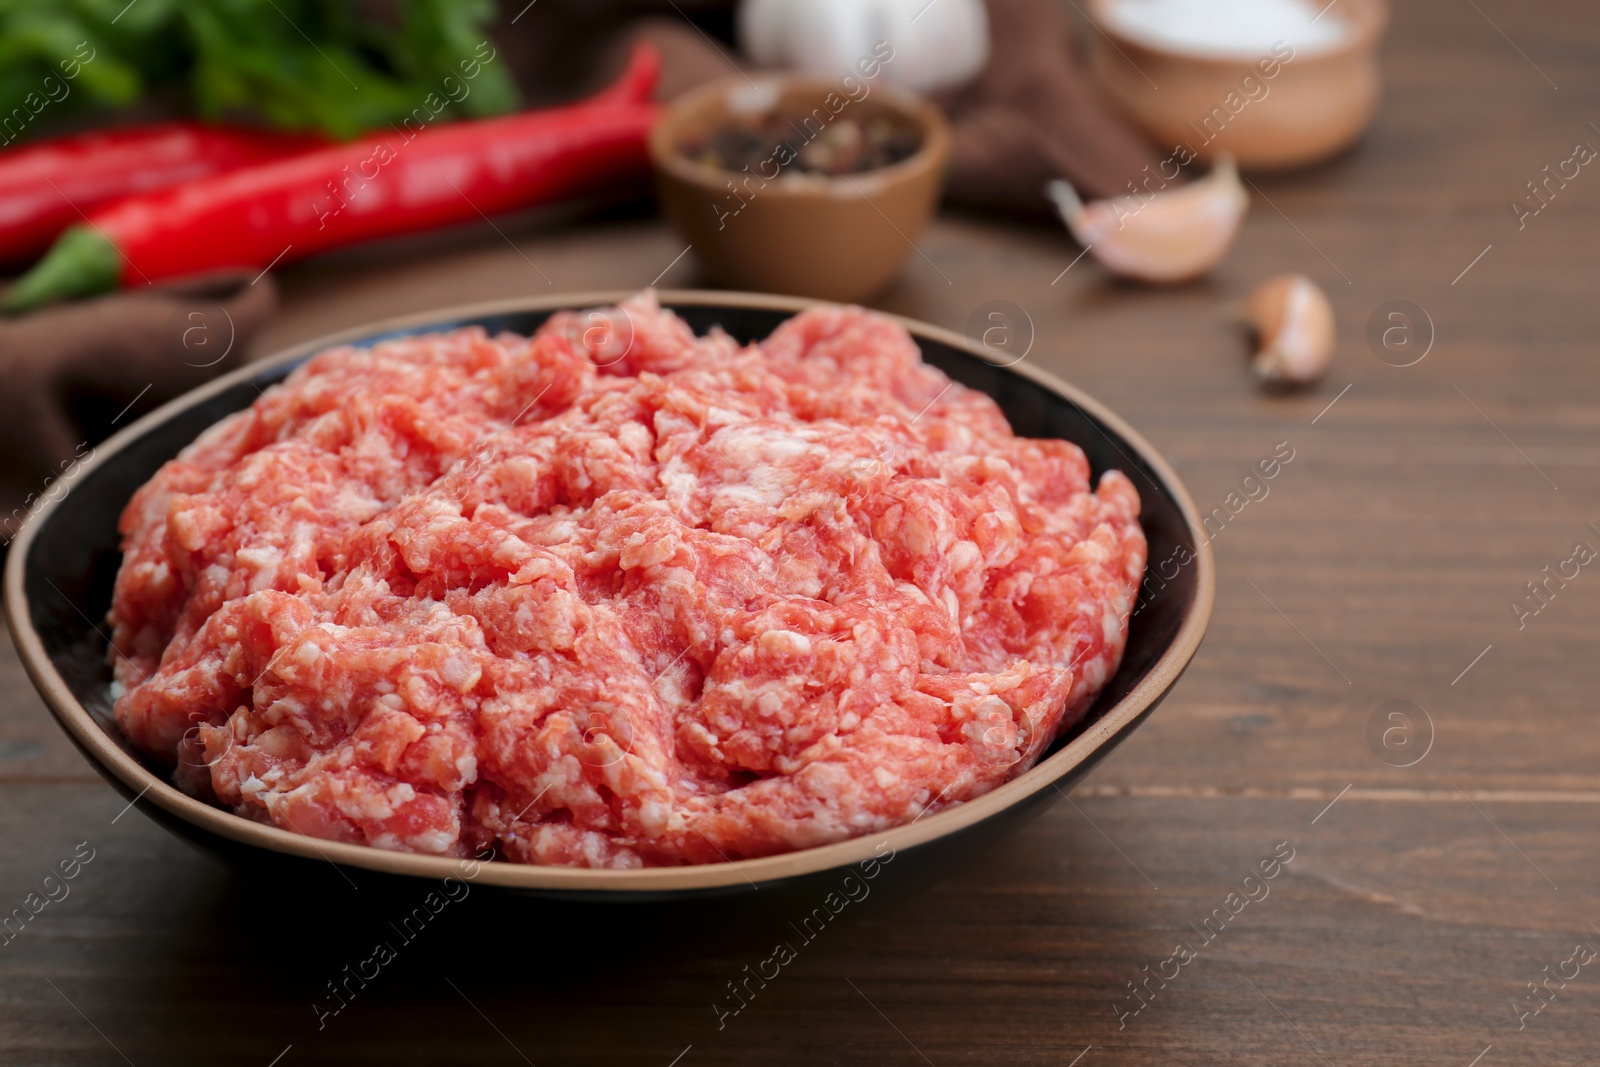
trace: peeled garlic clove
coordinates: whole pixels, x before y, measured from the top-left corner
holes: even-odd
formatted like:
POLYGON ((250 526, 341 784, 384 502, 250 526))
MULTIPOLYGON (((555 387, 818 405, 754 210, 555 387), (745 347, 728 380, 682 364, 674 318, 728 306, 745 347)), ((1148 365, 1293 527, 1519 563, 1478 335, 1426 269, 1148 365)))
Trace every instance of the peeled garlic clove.
POLYGON ((1223 156, 1208 176, 1170 191, 1126 196, 1084 204, 1067 181, 1051 181, 1046 190, 1073 236, 1105 266, 1118 275, 1154 283, 1171 284, 1195 279, 1217 264, 1233 243, 1250 203, 1231 157, 1223 156))
POLYGON ((1264 385, 1279 387, 1308 384, 1320 378, 1330 363, 1336 343, 1334 313, 1328 298, 1314 283, 1301 274, 1275 276, 1257 287, 1243 304, 1244 317, 1254 327, 1260 348, 1252 363, 1252 372, 1264 385))

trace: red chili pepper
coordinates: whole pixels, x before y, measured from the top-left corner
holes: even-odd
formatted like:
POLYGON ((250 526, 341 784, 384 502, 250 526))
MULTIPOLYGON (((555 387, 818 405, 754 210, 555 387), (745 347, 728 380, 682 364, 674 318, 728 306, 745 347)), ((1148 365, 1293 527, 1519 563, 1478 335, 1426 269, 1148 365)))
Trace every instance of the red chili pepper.
POLYGON ((187 122, 165 122, 40 140, 0 154, 0 262, 15 262, 36 256, 82 215, 123 197, 159 191, 182 183, 326 146, 326 139, 187 122))
POLYGON ((649 171, 646 136, 660 109, 647 101, 660 66, 656 50, 641 44, 618 82, 591 100, 564 107, 378 136, 206 179, 153 195, 130 198, 89 216, 88 224, 69 229, 42 262, 6 295, 6 310, 17 311, 56 299, 227 267, 264 268, 351 243, 454 223, 584 193, 649 171))

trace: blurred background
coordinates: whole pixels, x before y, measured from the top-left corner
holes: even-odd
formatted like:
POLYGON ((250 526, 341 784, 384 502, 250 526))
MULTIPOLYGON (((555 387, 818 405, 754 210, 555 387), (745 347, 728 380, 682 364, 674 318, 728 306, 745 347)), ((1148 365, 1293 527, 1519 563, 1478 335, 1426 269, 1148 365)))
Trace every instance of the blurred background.
POLYGON ((1600 604, 1583 563, 1600 544, 1600 386, 1594 363, 1600 43, 1593 5, 1575 0, 868 0, 330 4, 291 0, 0 0, 0 301, 0 540, 67 484, 98 442, 214 374, 340 329, 476 301, 647 288, 773 289, 859 302, 962 332, 1000 364, 1023 361, 1066 378, 1117 411, 1171 461, 1201 510, 1218 564, 1217 606, 1206 643, 1170 699, 1072 795, 959 870, 896 866, 726 1028, 714 1008, 806 908, 760 897, 677 910, 547 914, 540 902, 471 897, 324 1028, 311 1005, 394 915, 371 885, 258 886, 171 839, 103 785, 53 722, 9 650, 0 668, 0 913, 84 841, 97 850, 71 891, 0 951, 0 1060, 22 1063, 504 1062, 1042 1064, 1589 1064, 1600 1011, 1589 946, 1600 947, 1600 867, 1593 848, 1600 742, 1593 725, 1600 604), (1295 853, 1283 876, 1174 982, 1149 979, 1280 843, 1295 853))
MULTIPOLYGON (((1232 249, 1251 202, 1238 176, 1312 170, 1347 153, 1373 121, 1381 85, 1376 53, 1390 17, 1384 0, 1253 0, 1244 6, 1188 0, 931 0, 875 3, 675 0, 321 4, 304 0, 74 0, 0 5, 0 99, 17 102, 0 121, 0 259, 14 274, 0 326, 14 388, 0 420, 0 513, 17 521, 96 440, 196 383, 293 339, 383 314, 544 289, 711 285, 857 301, 887 300, 909 264, 955 282, 919 242, 935 207, 1094 256, 1101 274, 1152 288, 1203 280, 1232 249), (589 265, 604 242, 663 209, 682 242, 652 247, 643 269, 599 275, 589 265), (515 252, 509 273, 430 269, 489 238, 484 253, 515 252), (578 240, 554 256, 532 256, 523 240, 578 240), (390 298, 373 302, 361 280, 376 269, 390 298), (401 297, 404 277, 427 272, 430 290, 401 297), (278 313, 280 287, 296 314, 278 313)), ((1304 386, 1319 378, 1332 352, 1331 312, 1316 287, 1287 261, 1257 298, 1230 307, 1266 351, 1284 332, 1281 311, 1312 340, 1256 360, 1267 386, 1304 386)), ((1035 331, 1030 314, 1014 301, 969 310, 974 334, 1008 360, 1024 357, 1035 331)))

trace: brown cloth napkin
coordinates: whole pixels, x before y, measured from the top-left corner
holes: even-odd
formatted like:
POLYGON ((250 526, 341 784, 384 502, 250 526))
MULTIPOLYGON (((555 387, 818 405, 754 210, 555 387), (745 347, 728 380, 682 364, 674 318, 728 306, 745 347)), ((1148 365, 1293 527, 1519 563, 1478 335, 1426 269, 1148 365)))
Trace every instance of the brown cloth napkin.
POLYGON ((946 193, 949 200, 973 206, 1011 211, 1044 212, 1050 209, 1042 189, 1050 179, 1066 178, 1086 197, 1100 198, 1124 194, 1146 165, 1157 166, 1161 158, 1144 136, 1100 101, 1078 57, 1067 10, 1055 0, 985 0, 990 19, 991 53, 989 62, 972 83, 941 99, 954 127, 951 164, 946 193))
POLYGON ((267 320, 277 304, 273 279, 230 272, 129 290, 78 303, 48 307, 20 317, 0 319, 0 477, 0 545, 8 544, 31 509, 62 491, 97 443, 159 405, 239 364, 248 340, 267 320))

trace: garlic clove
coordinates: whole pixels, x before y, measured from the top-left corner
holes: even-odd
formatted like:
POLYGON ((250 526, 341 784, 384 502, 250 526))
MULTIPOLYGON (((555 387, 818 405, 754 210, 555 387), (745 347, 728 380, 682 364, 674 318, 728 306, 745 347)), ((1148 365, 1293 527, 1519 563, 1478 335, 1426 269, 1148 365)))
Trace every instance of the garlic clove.
POLYGON ((1250 203, 1231 157, 1223 156, 1207 176, 1173 190, 1113 198, 1084 204, 1067 181, 1051 181, 1046 190, 1073 236, 1107 268, 1121 276, 1159 284, 1174 284, 1198 278, 1219 262, 1233 244, 1250 203))
MULTIPOLYGON (((894 60, 885 62, 883 69, 889 80, 921 94, 963 86, 977 76, 987 63, 991 50, 987 10, 982 0, 938 0, 934 5, 925 0, 878 0, 865 6, 878 8, 877 36, 894 48, 894 60)), ((849 0, 858 5, 863 0, 849 0)))
POLYGON ((1290 274, 1275 277, 1259 285, 1243 303, 1244 316, 1256 332, 1259 350, 1252 362, 1252 372, 1259 381, 1270 387, 1288 387, 1312 383, 1323 375, 1331 361, 1336 342, 1334 313, 1328 297, 1304 275, 1290 274))
POLYGON ((857 60, 870 55, 875 39, 873 13, 857 0, 814 0, 798 5, 789 0, 782 0, 781 5, 784 9, 775 20, 778 27, 775 55, 762 61, 773 65, 814 72, 852 71, 857 60))
POLYGON ((736 29, 741 51, 759 66, 772 67, 781 66, 784 60, 787 29, 786 23, 788 0, 742 0, 736 14, 736 29))
POLYGON ((982 71, 990 56, 988 15, 981 0, 785 0, 742 0, 736 14, 736 29, 742 51, 759 65, 871 78, 880 73, 888 81, 922 93, 962 86, 982 71))

